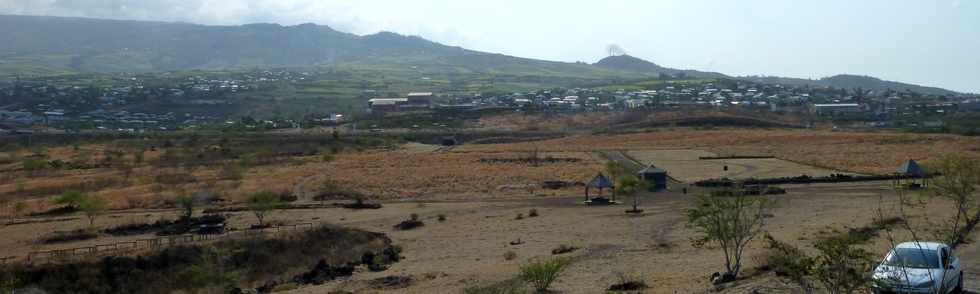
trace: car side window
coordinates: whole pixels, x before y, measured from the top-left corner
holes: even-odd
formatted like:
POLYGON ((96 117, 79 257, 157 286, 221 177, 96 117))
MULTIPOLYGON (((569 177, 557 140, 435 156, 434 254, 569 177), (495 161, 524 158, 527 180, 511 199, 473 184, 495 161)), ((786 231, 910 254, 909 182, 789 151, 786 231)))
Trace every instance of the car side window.
POLYGON ((949 258, 948 249, 943 247, 940 251, 940 259, 944 268, 949 266, 951 259, 949 258))

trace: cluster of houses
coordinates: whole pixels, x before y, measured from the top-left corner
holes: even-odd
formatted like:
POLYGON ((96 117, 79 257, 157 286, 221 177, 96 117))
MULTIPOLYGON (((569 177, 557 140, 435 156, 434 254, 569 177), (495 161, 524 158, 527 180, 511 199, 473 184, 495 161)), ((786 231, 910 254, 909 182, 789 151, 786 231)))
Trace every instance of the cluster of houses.
POLYGON ((375 98, 368 101, 367 109, 371 112, 382 113, 424 109, 467 109, 488 107, 507 108, 517 111, 572 112, 603 111, 624 111, 640 109, 702 108, 715 109, 743 108, 764 111, 867 122, 868 127, 893 127, 896 120, 904 120, 903 125, 931 128, 943 127, 942 116, 960 112, 980 112, 980 98, 929 96, 911 92, 851 90, 803 86, 789 86, 741 81, 708 82, 700 83, 674 83, 668 82, 642 90, 594 88, 545 89, 523 93, 484 95, 478 94, 466 97, 437 96, 432 93, 411 93, 401 98, 375 98))
MULTIPOLYGON (((361 97, 367 101, 366 112, 381 113, 434 109, 466 110, 477 108, 501 108, 522 111, 563 112, 624 111, 641 109, 702 108, 716 109, 741 108, 792 114, 846 118, 886 126, 888 121, 900 118, 930 118, 922 124, 934 125, 935 117, 958 112, 980 112, 980 98, 927 96, 907 91, 874 91, 760 83, 740 80, 696 81, 665 81, 640 87, 554 88, 518 93, 485 93, 462 96, 440 95, 430 92, 412 92, 400 97, 378 97, 376 90, 364 89, 361 97)), ((0 81, 0 124, 26 125, 82 122, 110 128, 121 127, 155 127, 188 125, 204 122, 222 122, 228 119, 194 114, 175 114, 169 109, 152 110, 147 105, 182 105, 186 109, 216 109, 231 103, 227 96, 236 93, 261 90, 271 83, 308 83, 318 79, 317 73, 282 70, 258 70, 254 72, 183 76, 166 73, 146 77, 121 74, 111 79, 111 85, 79 86, 74 82, 55 78, 36 81, 0 81)), ((344 117, 331 114, 312 118, 316 123, 334 125, 343 121, 344 117)))
POLYGON ((508 106, 517 109, 533 109, 541 111, 557 111, 561 112, 576 111, 647 109, 684 107, 725 108, 749 108, 776 112, 833 117, 841 117, 870 120, 878 120, 905 117, 933 116, 963 111, 980 111, 980 99, 974 98, 940 97, 923 96, 915 93, 890 91, 861 91, 857 93, 836 89, 799 86, 788 86, 739 82, 716 83, 709 82, 698 84, 676 84, 666 83, 654 89, 629 91, 619 90, 577 88, 567 89, 553 89, 486 97, 473 97, 469 103, 476 105, 508 106))

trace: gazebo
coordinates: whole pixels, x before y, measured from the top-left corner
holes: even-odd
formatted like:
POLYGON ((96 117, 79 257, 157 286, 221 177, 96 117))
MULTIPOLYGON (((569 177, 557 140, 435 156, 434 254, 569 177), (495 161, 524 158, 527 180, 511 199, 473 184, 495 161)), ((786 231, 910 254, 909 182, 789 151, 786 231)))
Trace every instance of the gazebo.
POLYGON ((917 183, 913 180, 909 188, 920 188, 926 186, 926 173, 921 167, 915 160, 909 159, 899 166, 895 173, 901 178, 896 179, 897 182, 902 178, 922 179, 921 183, 917 183))
POLYGON ((599 173, 586 185, 585 192, 585 203, 589 204, 602 202, 607 203, 615 203, 615 185, 611 180, 601 173, 599 173), (612 196, 611 200, 606 198, 602 197, 602 191, 607 188, 612 190, 612 196), (590 188, 597 188, 600 190, 596 198, 592 198, 590 194, 590 188))
POLYGON ((897 170, 897 173, 900 175, 912 177, 924 177, 925 173, 918 163, 914 160, 910 160, 905 161, 897 170))

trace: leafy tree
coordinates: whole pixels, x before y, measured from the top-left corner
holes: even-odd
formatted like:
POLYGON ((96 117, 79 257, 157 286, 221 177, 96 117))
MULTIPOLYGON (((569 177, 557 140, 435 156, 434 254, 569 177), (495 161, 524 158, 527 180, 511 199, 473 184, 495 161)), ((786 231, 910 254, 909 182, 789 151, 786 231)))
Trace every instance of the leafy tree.
POLYGON ((643 180, 636 176, 631 174, 626 174, 628 175, 623 176, 616 180, 615 188, 618 195, 628 196, 632 196, 633 200, 633 211, 637 211, 638 201, 638 197, 636 193, 646 189, 648 185, 647 181, 643 180))
POLYGON ((614 160, 609 160, 611 161, 606 162, 605 167, 607 173, 610 177, 611 180, 615 181, 621 177, 629 174, 627 169, 623 164, 619 162, 614 160))
POLYGON ((273 193, 269 192, 261 192, 251 195, 248 199, 247 204, 249 209, 251 210, 258 220, 260 226, 265 226, 265 218, 269 212, 280 207, 281 203, 279 197, 273 193))
POLYGON ((99 197, 87 197, 84 201, 79 204, 79 209, 82 210, 86 217, 89 221, 90 227, 94 225, 94 221, 100 216, 106 213, 108 209, 108 205, 105 200, 99 197))
POLYGON ((74 190, 70 190, 64 192, 59 196, 53 200, 53 204, 63 205, 67 207, 72 209, 76 209, 80 208, 80 205, 88 200, 89 196, 86 194, 79 191, 74 190))
POLYGON ((702 195, 696 198, 695 206, 687 210, 688 225, 696 230, 697 236, 692 240, 693 246, 700 247, 711 242, 716 243, 724 253, 726 270, 723 280, 733 280, 738 274, 741 268, 742 257, 745 246, 761 232, 764 225, 765 213, 770 205, 764 197, 754 197, 746 195, 740 189, 736 189, 728 196, 716 196, 702 195))
POLYGON ((178 205, 181 209, 181 219, 188 221, 193 217, 193 211, 195 204, 193 197, 189 196, 178 196, 175 200, 178 205))

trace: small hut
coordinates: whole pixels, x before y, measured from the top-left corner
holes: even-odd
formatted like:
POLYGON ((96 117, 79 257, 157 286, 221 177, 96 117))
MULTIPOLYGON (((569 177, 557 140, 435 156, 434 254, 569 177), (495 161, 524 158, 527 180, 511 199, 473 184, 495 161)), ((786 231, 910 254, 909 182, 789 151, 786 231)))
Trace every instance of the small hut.
POLYGON ((585 203, 589 204, 596 203, 615 203, 615 187, 613 182, 601 173, 599 173, 586 185, 585 192, 585 203), (608 189, 612 190, 612 200, 602 197, 602 192, 604 189, 608 189), (599 190, 598 195, 594 198, 591 197, 590 192, 591 188, 598 188, 599 190))
POLYGON ((663 169, 658 168, 651 164, 647 167, 637 173, 638 177, 648 183, 648 190, 652 192, 657 191, 665 190, 667 187, 667 171, 663 169))

